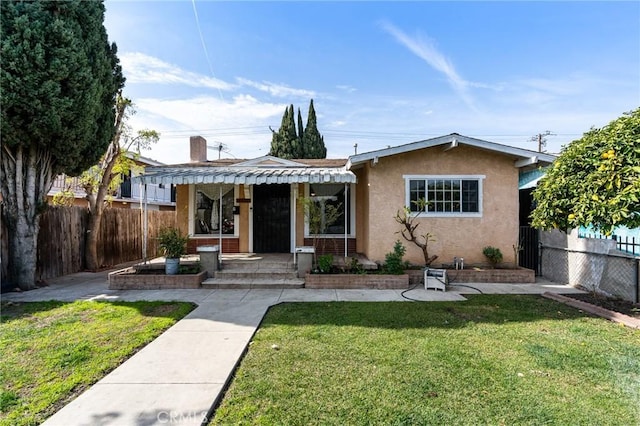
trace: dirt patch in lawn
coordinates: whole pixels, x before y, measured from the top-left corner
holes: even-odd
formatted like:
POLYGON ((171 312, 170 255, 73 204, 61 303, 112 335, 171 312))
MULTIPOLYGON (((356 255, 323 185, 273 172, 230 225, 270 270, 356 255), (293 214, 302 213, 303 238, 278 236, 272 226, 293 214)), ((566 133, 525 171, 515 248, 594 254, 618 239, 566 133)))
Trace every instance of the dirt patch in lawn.
POLYGON ((640 304, 636 304, 632 302, 617 298, 612 298, 589 292, 591 293, 575 294, 565 294, 565 296, 578 300, 580 300, 606 309, 624 314, 636 319, 640 319, 640 304))

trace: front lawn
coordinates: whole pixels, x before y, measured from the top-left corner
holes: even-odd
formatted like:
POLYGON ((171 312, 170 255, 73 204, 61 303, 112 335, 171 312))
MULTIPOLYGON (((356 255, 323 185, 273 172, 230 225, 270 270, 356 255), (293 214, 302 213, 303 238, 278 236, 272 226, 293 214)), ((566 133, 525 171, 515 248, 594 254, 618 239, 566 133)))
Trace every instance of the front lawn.
POLYGON ((473 424, 574 424, 623 425, 640 424, 640 332, 597 318, 590 317, 573 308, 536 296, 477 295, 466 302, 391 303, 295 303, 278 305, 269 311, 221 404, 216 411, 212 424, 284 424, 291 425, 328 424, 378 424, 382 425, 473 424))
POLYGON ((92 384, 97 381, 192 310, 194 305, 187 303, 149 302, 50 302, 16 303, 2 303, 0 331, 0 425, 34 425, 39 424, 92 384))

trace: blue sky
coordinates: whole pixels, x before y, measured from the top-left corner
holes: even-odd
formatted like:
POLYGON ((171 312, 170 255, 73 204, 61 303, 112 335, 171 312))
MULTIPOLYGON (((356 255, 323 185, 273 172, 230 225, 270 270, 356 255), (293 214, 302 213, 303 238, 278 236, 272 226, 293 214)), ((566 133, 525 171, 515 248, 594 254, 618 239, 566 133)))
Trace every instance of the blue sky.
MULTIPOLYGON (((268 154, 271 138, 269 127, 278 129, 286 105, 301 109, 305 122, 312 97, 329 158, 344 157, 354 153, 354 143, 363 152, 447 134, 452 132, 524 148, 538 149, 530 137, 549 130, 547 151, 555 152, 593 126, 599 127, 640 105, 640 2, 313 2, 123 1, 107 0, 105 25, 111 41, 116 42, 127 82, 124 93, 137 105, 137 114, 129 121, 134 130, 151 127, 161 133, 160 141, 147 156, 166 163, 188 162, 188 136, 202 134, 211 146, 222 142, 228 151, 222 157, 252 158, 268 154)), ((210 151, 209 159, 217 158, 217 151, 210 151)))

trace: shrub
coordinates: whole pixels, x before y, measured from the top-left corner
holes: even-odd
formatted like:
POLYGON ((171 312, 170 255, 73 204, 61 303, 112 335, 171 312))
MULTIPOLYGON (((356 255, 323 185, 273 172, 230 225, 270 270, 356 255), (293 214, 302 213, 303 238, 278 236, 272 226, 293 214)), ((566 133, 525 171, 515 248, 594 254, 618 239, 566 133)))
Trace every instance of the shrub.
POLYGON ((491 265, 491 266, 495 268, 498 264, 502 262, 503 258, 503 256, 499 248, 497 248, 490 246, 488 246, 483 249, 483 253, 484 255, 488 260, 491 265))
POLYGON ((401 275, 407 267, 407 262, 403 262, 403 257, 406 251, 406 249, 398 239, 395 244, 392 252, 385 254, 385 262, 383 266, 383 271, 388 274, 397 275, 401 275))
POLYGON ((179 258, 186 253, 186 246, 188 239, 181 234, 180 230, 174 227, 168 227, 160 230, 158 237, 158 246, 161 253, 167 258, 179 258))
POLYGON ((321 273, 330 273, 332 269, 333 265, 333 255, 331 254, 326 254, 318 256, 318 268, 321 273))

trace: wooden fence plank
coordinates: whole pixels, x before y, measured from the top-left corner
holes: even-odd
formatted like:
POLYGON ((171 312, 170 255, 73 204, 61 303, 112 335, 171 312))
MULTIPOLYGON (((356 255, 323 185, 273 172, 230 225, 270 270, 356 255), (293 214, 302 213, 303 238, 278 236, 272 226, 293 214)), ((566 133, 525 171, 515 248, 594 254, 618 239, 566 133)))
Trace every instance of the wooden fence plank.
MULTIPOLYGON (((38 241, 36 279, 40 281, 84 270, 84 255, 85 235, 88 223, 88 213, 85 207, 50 207, 41 216, 38 241)), ((98 246, 98 259, 102 267, 108 267, 142 258, 142 249, 143 233, 141 211, 137 209, 124 209, 108 208, 104 211, 98 246)), ((174 211, 148 211, 148 259, 157 256, 157 236, 160 229, 170 226, 176 226, 176 215, 174 211)), ((2 262, 0 269, 2 283, 11 282, 8 272, 8 245, 6 225, 0 223, 0 254, 2 262)))

